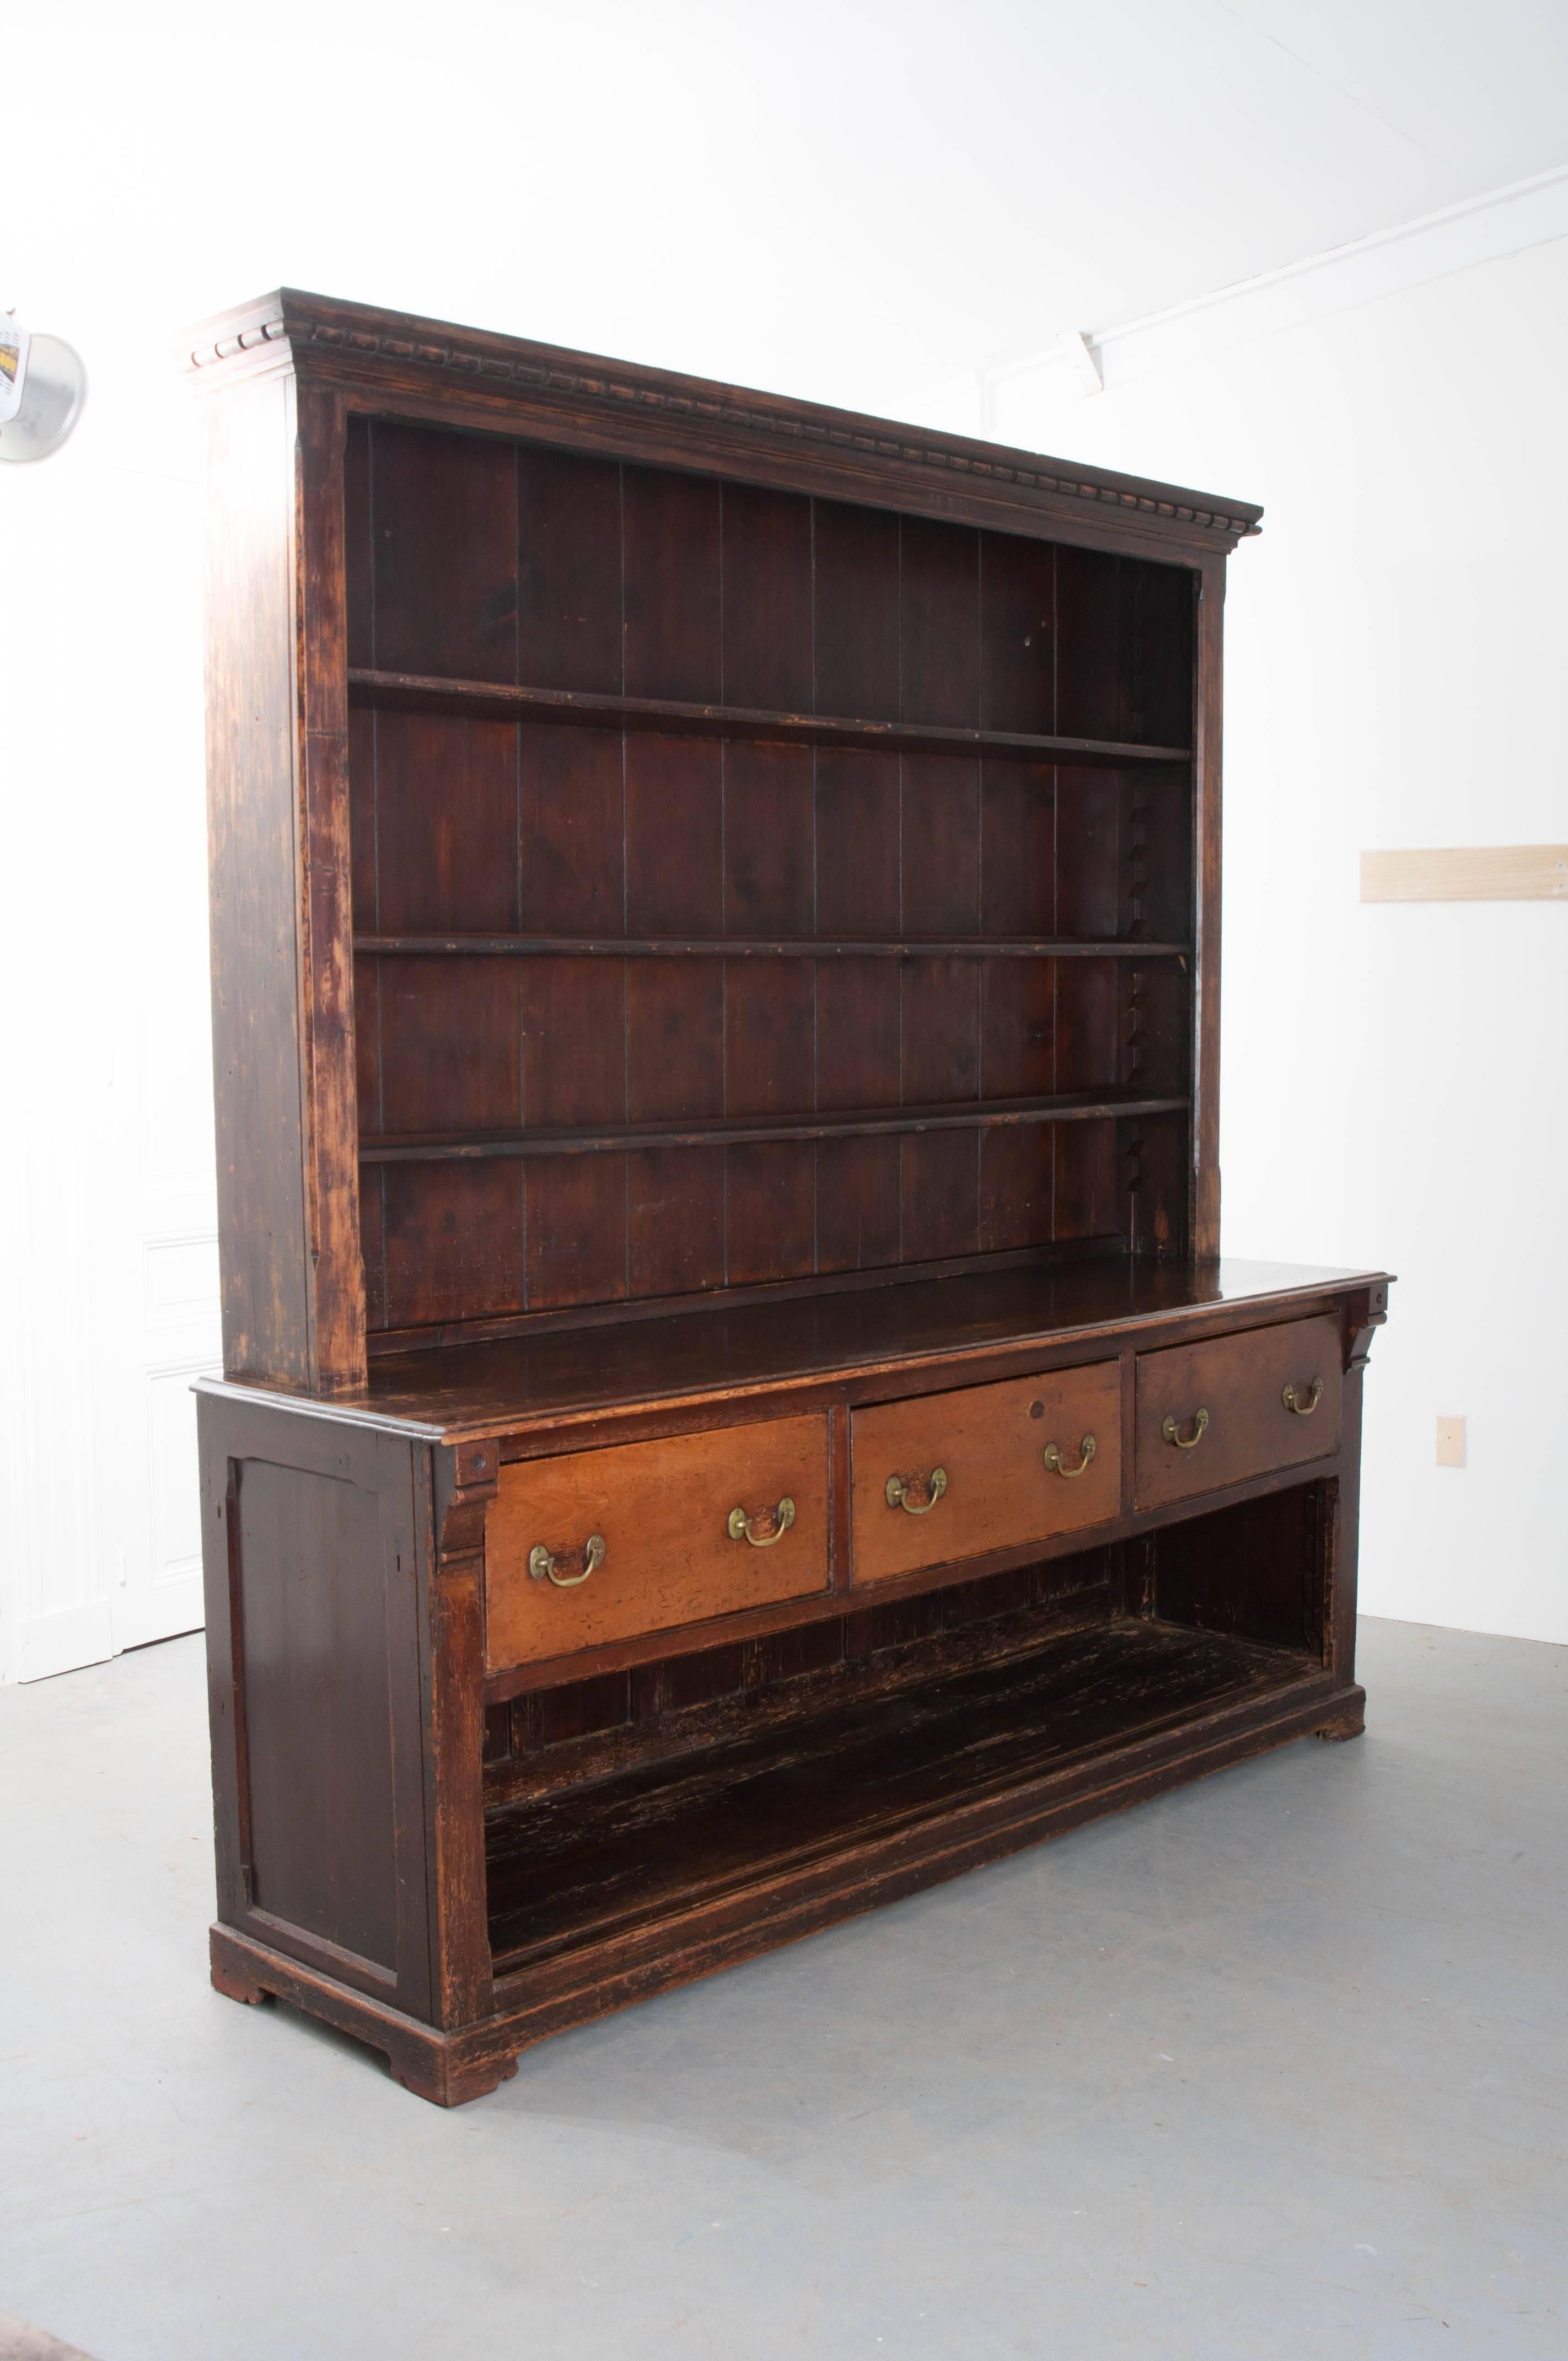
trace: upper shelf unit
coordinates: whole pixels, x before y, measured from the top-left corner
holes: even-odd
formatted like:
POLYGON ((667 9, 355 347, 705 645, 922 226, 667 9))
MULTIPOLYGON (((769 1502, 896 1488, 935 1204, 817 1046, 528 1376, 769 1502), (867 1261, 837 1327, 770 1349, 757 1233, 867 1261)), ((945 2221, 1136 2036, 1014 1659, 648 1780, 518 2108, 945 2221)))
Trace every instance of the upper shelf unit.
POLYGON ((370 1351, 682 1304, 1089 1251, 1174 1257, 1216 1251, 1220 634, 1225 553, 1257 522, 1247 506, 733 389, 286 292, 221 324, 193 360, 214 402, 207 600, 214 1011, 226 1371, 325 1392, 360 1385, 370 1351))

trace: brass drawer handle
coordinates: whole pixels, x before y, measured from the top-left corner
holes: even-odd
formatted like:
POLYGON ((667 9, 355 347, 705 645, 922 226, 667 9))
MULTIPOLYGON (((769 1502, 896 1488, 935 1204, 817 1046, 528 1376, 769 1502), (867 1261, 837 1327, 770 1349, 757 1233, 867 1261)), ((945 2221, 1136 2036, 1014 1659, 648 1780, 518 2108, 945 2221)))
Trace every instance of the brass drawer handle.
POLYGON ((606 1543, 602 1535, 596 1533, 589 1536, 584 1547, 584 1564, 582 1572, 573 1575, 564 1575, 558 1569, 561 1563, 543 1543, 536 1544, 530 1550, 527 1563, 530 1576, 536 1581, 547 1579, 557 1587, 574 1587, 585 1583, 606 1558, 606 1543))
POLYGON ((1191 1437, 1184 1440, 1179 1433, 1178 1422, 1174 1415, 1168 1415, 1163 1422, 1161 1432, 1163 1439, 1180 1450, 1190 1450, 1197 1447, 1208 1427, 1210 1415, 1207 1408, 1199 1408, 1195 1414, 1191 1437))
POLYGON ((947 1490, 948 1476, 944 1467, 937 1466, 932 1471, 926 1486, 928 1497, 922 1502, 915 1500, 904 1479, 896 1475, 890 1476, 885 1485, 885 1498, 889 1508, 902 1508, 905 1513, 917 1516, 930 1513, 947 1490))
POLYGON ((773 1529, 770 1533, 757 1530, 762 1520, 754 1520, 740 1506, 735 1507, 729 1514, 727 1528, 729 1538, 735 1541, 744 1540, 755 1548, 767 1548, 776 1543, 795 1521, 795 1505, 792 1498, 785 1496, 781 1499, 773 1514, 773 1529))
POLYGON ((1046 1469, 1069 1480, 1078 1478, 1086 1473, 1096 1454, 1096 1439, 1091 1432, 1081 1438, 1080 1465, 1070 1467, 1064 1461, 1059 1446, 1052 1441, 1044 1447, 1043 1459, 1046 1469))
POLYGON ((1313 1379, 1308 1397, 1304 1402, 1298 1399, 1295 1387, 1288 1383, 1283 1388, 1282 1400, 1284 1408, 1300 1417, 1310 1417, 1318 1406, 1323 1393, 1323 1381, 1320 1376, 1313 1379))

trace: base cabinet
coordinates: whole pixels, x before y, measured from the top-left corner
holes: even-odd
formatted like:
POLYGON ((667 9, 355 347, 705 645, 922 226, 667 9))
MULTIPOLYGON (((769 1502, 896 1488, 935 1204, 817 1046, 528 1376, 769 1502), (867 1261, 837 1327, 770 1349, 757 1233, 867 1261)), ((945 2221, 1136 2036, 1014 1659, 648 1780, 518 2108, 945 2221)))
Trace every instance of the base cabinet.
POLYGON ((1354 1735, 1364 1711, 1353 1662, 1361 1369, 1387 1282, 1304 1283, 1294 1299, 1175 1304, 1159 1319, 1006 1337, 981 1361, 926 1355, 902 1367, 780 1377, 769 1397, 630 1405, 576 1449, 570 1422, 475 1424, 456 1404, 446 1426, 371 1404, 331 1407, 214 1383, 200 1389, 220 1903, 212 1977, 233 1998, 280 1996, 380 2048, 409 2088, 445 2104, 493 2089, 528 2042, 1302 1734, 1354 1735))

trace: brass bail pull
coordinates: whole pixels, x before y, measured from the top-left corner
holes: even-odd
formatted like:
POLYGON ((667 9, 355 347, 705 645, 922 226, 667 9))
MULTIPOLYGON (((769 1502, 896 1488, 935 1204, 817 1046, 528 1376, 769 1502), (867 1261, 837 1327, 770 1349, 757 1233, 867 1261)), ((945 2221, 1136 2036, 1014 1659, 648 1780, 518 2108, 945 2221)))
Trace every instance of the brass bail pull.
POLYGON ((1295 1386, 1288 1383, 1283 1389, 1282 1400, 1285 1409, 1301 1417, 1310 1416, 1318 1406, 1323 1393, 1323 1379, 1315 1376, 1305 1401, 1299 1399, 1295 1386))
POLYGON ((1168 1415, 1163 1422, 1161 1432, 1164 1440, 1180 1450, 1190 1450, 1196 1448, 1208 1427, 1210 1416, 1208 1410, 1201 1407, 1197 1410, 1193 1421, 1193 1431, 1190 1438, 1183 1438, 1179 1433, 1178 1422, 1174 1415, 1168 1415))
POLYGON ((1076 1466, 1067 1466, 1059 1446, 1054 1442, 1047 1444, 1043 1451, 1043 1463, 1047 1471, 1056 1473, 1068 1480, 1074 1480, 1086 1473, 1096 1454, 1096 1439, 1091 1432, 1081 1438, 1080 1461, 1076 1466))
POLYGON ((582 1572, 566 1575, 560 1570, 563 1561, 552 1554, 543 1543, 535 1544, 530 1551, 527 1563, 530 1576, 536 1581, 548 1580, 556 1587, 574 1587, 585 1583, 604 1561, 606 1556, 606 1543, 602 1535, 596 1533, 589 1536, 584 1547, 582 1572))
POLYGON ((924 1486, 927 1497, 923 1501, 914 1498, 913 1493, 921 1488, 918 1483, 908 1485, 897 1475, 890 1476, 885 1485, 885 1499, 890 1508, 900 1508, 909 1515, 926 1515, 934 1509, 947 1489, 948 1477, 944 1467, 936 1466, 924 1486))
POLYGON ((751 1518, 740 1505, 733 1508, 728 1516, 727 1528, 729 1538, 735 1541, 744 1540, 755 1548, 771 1547, 780 1541, 795 1521, 795 1505, 792 1498, 785 1496, 780 1499, 773 1515, 773 1530, 769 1532, 760 1529, 768 1521, 766 1517, 751 1518))

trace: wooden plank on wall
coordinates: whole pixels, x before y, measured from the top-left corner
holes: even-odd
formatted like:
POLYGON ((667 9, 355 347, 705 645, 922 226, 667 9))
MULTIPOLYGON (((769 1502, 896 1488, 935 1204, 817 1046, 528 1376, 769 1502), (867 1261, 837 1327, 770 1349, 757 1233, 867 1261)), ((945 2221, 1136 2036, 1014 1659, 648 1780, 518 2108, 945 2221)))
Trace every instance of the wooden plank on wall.
POLYGON ((1361 902, 1433 902, 1568 899, 1568 845, 1547 845, 1369 851, 1361 853, 1361 902))

